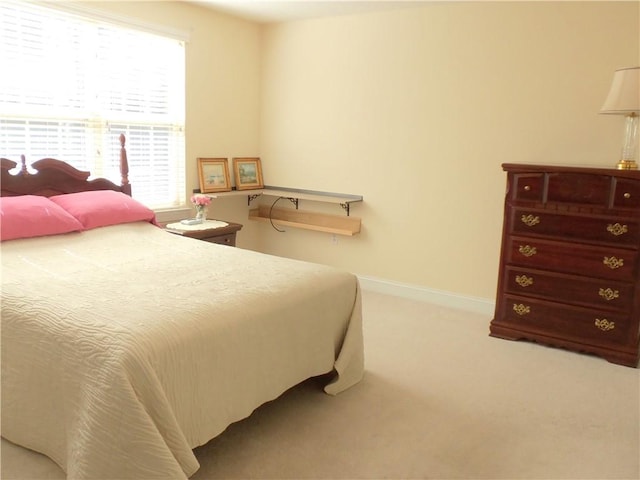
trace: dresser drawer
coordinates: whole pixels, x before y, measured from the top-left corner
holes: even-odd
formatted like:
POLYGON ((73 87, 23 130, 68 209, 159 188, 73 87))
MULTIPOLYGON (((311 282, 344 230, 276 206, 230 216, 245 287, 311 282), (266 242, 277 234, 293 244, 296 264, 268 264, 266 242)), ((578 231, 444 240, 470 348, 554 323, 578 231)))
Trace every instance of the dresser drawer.
POLYGON ((631 332, 630 323, 628 315, 610 312, 604 312, 586 308, 574 307, 517 296, 505 295, 502 300, 503 321, 521 331, 527 331, 544 335, 586 344, 616 346, 634 344, 637 340, 631 332))
POLYGON ((608 243, 613 245, 634 246, 640 245, 640 225, 638 221, 621 218, 596 217, 549 213, 544 210, 513 208, 510 211, 511 217, 510 221, 512 233, 523 235, 535 235, 559 237, 569 240, 569 239, 608 243))
POLYGON ((633 304, 634 286, 630 283, 624 283, 601 279, 594 279, 582 276, 571 275, 507 266, 504 274, 505 284, 504 288, 507 293, 550 300, 570 304, 588 306, 600 309, 608 309, 623 312, 630 312, 633 304))
POLYGON ((612 178, 607 175, 599 175, 576 173, 549 173, 548 180, 547 202, 556 203, 566 203, 586 205, 594 205, 607 206, 609 202, 612 178))
POLYGON ((588 276, 596 278, 604 278, 622 281, 634 281, 636 274, 636 267, 638 251, 608 247, 590 246, 573 243, 545 240, 529 237, 521 237, 513 236, 508 239, 506 247, 506 263, 541 270, 547 270, 588 276))
POLYGON ((544 174, 540 173, 524 173, 512 175, 510 189, 511 198, 515 201, 530 201, 541 202, 543 197, 544 183, 544 174))
MULTIPOLYGON (((627 179, 623 178, 619 178, 615 180, 614 203, 614 207, 619 208, 633 208, 638 209, 640 206, 640 180, 627 179)), ((636 209, 636 215, 638 215, 638 211, 636 209)))

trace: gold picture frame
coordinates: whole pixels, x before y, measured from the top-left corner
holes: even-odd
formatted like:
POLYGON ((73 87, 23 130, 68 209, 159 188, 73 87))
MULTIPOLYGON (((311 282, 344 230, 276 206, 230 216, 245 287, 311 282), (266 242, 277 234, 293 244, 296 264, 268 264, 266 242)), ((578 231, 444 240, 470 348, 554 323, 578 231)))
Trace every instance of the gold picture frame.
POLYGON ((197 158, 200 189, 201 193, 210 193, 230 191, 231 186, 228 162, 228 158, 197 158))
POLYGON ((233 158, 233 164, 236 190, 259 189, 263 188, 263 178, 260 158, 254 157, 239 157, 237 158, 233 158))

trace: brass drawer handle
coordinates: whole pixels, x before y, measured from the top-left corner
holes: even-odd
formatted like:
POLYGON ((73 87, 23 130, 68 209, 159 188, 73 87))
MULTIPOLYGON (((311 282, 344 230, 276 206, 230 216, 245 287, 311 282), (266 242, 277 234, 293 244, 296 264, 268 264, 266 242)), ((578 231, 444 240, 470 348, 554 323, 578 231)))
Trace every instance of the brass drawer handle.
POLYGON ((524 224, 530 227, 534 226, 540 223, 540 217, 529 214, 530 215, 522 215, 521 220, 524 224))
POLYGON ((607 231, 613 235, 615 236, 619 236, 628 233, 628 229, 627 225, 621 225, 620 223, 617 223, 613 224, 609 224, 607 227, 607 231))
POLYGON ((606 266, 613 270, 621 267, 624 266, 624 259, 618 259, 614 256, 610 257, 604 257, 603 262, 606 266))
POLYGON ((629 199, 631 198, 631 194, 627 192, 626 193, 625 192, 623 196, 625 199, 629 199))
POLYGON ((525 191, 530 191, 531 189, 532 188, 528 185, 525 185, 524 188, 525 191))
POLYGON ((532 285, 534 281, 532 277, 528 277, 525 275, 517 275, 515 279, 515 282, 522 287, 525 288, 532 285))
POLYGON ((619 298, 619 291, 617 290, 613 290, 610 288, 605 288, 607 289, 600 288, 599 291, 599 295, 603 298, 608 301, 618 298, 619 298))
POLYGON ((523 245, 519 246, 519 253, 520 253, 526 257, 530 257, 537 254, 537 250, 536 247, 532 247, 528 245, 522 246, 523 245))
POLYGON ((611 321, 609 321, 606 319, 600 319, 596 318, 595 321, 595 326, 601 330, 604 331, 609 331, 614 329, 615 327, 615 322, 611 321))
POLYGON ((522 316, 530 313, 530 307, 523 304, 514 304, 513 307, 513 311, 514 309, 515 313, 522 316))

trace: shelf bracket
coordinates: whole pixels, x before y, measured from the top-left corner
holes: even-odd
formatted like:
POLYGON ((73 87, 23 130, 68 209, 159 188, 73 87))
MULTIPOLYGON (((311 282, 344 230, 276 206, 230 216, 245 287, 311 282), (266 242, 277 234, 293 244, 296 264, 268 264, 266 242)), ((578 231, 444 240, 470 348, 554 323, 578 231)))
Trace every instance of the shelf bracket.
POLYGON ((252 194, 247 196, 247 205, 250 206, 252 201, 254 200, 262 194, 259 193, 257 194, 252 194))
POLYGON ((295 205, 295 209, 298 210, 299 199, 298 198, 288 197, 284 197, 286 198, 292 203, 295 205))
POLYGON ((346 211, 346 215, 349 216, 350 214, 350 203, 346 202, 348 203, 340 203, 340 206, 346 211))

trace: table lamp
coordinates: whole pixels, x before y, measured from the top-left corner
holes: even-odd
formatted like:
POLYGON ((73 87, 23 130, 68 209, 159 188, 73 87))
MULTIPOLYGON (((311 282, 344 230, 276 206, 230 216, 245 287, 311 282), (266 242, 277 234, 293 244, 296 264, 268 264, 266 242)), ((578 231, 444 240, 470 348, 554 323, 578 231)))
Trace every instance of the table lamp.
POLYGON ((607 114, 626 115, 621 159, 617 164, 617 168, 622 170, 633 169, 637 169, 638 165, 636 159, 638 148, 638 129, 640 109, 640 67, 631 67, 615 70, 610 90, 600 112, 602 114, 607 114))

